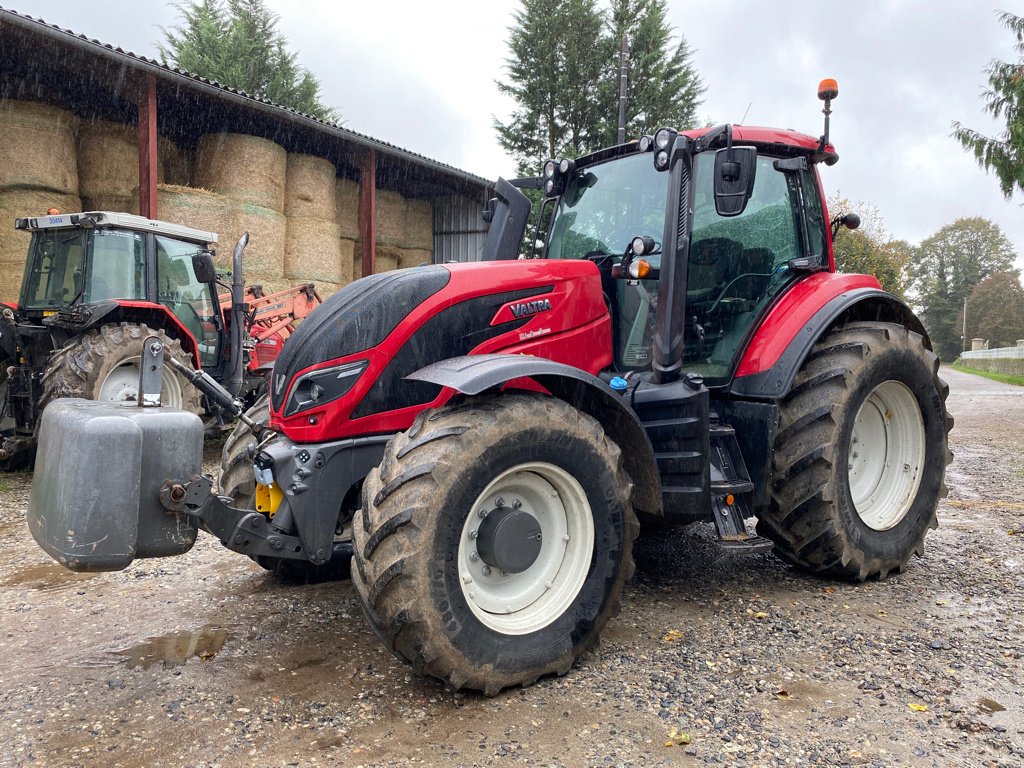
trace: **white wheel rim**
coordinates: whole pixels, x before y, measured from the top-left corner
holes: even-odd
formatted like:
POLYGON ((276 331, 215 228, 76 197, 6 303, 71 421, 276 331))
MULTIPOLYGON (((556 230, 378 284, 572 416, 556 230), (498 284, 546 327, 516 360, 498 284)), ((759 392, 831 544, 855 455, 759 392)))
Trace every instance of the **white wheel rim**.
POLYGON ((923 472, 925 453, 925 429, 919 405, 912 391, 901 382, 891 380, 882 383, 872 391, 857 413, 853 426, 848 455, 849 484, 853 503, 858 515, 867 526, 878 531, 888 530, 899 524, 908 513, 917 495, 923 472))
POLYGON ((592 511, 583 488, 572 475, 550 463, 532 462, 518 465, 500 474, 480 494, 467 514, 459 541, 457 562, 462 592, 473 614, 487 627, 507 635, 523 635, 546 627, 563 614, 574 602, 587 577, 592 560, 595 538, 592 511), (533 563, 521 573, 505 574, 485 564, 477 552, 476 539, 482 511, 486 513, 498 507, 516 504, 537 520, 542 535, 540 551, 533 563))
MULTIPOLYGON (((97 400, 109 402, 121 402, 134 403, 138 402, 140 366, 140 357, 136 356, 125 359, 110 371, 99 386, 97 400)), ((161 404, 173 408, 181 408, 184 400, 181 383, 166 366, 163 371, 163 383, 161 393, 161 404)))

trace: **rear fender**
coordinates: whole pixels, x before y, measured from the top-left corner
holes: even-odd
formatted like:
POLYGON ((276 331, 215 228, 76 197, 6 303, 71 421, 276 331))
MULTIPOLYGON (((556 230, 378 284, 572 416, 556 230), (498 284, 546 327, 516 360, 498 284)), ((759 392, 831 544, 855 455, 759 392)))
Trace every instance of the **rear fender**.
POLYGON ((663 511, 660 480, 650 440, 637 417, 602 380, 577 368, 541 358, 523 355, 485 354, 451 358, 423 368, 406 377, 451 388, 463 394, 472 396, 504 385, 517 379, 532 379, 549 393, 596 419, 622 451, 624 464, 634 484, 631 502, 637 510, 660 516, 663 511))
POLYGON ((860 287, 842 293, 829 299, 808 319, 796 328, 788 343, 772 364, 748 375, 741 374, 749 362, 746 358, 741 364, 729 392, 735 397, 777 401, 788 393, 795 377, 813 346, 833 326, 855 321, 873 320, 900 324, 921 335, 927 348, 931 348, 930 341, 923 325, 910 308, 898 298, 878 288, 860 287))

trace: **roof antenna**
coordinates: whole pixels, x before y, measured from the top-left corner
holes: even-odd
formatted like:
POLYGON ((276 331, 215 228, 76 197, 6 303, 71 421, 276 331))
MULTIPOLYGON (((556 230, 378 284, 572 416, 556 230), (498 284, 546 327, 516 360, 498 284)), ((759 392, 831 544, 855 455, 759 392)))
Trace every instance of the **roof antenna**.
POLYGON ((745 120, 749 111, 750 107, 752 106, 752 102, 748 102, 748 106, 743 116, 739 122, 740 126, 741 125, 745 124, 745 120))

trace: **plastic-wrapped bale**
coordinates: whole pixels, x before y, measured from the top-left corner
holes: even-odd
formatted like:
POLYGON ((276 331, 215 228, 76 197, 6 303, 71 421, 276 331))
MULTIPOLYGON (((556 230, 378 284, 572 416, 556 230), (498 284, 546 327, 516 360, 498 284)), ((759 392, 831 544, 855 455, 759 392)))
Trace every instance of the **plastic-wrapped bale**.
POLYGON ((79 120, 67 110, 41 103, 8 99, 0 101, 0 189, 30 188, 45 189, 77 195, 79 191, 79 183, 75 135, 79 120))
POLYGON ((289 280, 312 281, 319 285, 323 282, 342 283, 351 272, 351 252, 343 253, 338 224, 332 221, 302 217, 288 217, 285 253, 285 275, 289 280))
POLYGON ((233 245, 241 233, 237 229, 237 203, 224 196, 204 189, 160 184, 157 189, 157 207, 159 219, 215 233, 219 236, 217 248, 217 265, 223 269, 229 269, 233 245))
POLYGON ((194 177, 196 186, 222 194, 240 202, 249 203, 283 213, 287 157, 286 151, 276 143, 259 137, 240 134, 220 133, 205 135, 200 139, 196 154, 194 177))
POLYGON ((376 238, 377 243, 404 247, 406 238, 406 227, 407 211, 406 200, 403 196, 396 192, 378 189, 376 196, 377 209, 376 238))
POLYGON ((384 244, 376 247, 376 273, 381 273, 394 270, 399 268, 400 264, 401 249, 384 244))
MULTIPOLYGON (((287 220, 284 215, 270 209, 246 203, 238 204, 236 221, 230 236, 236 240, 247 230, 251 236, 244 255, 244 269, 247 283, 253 282, 248 275, 259 275, 263 281, 268 281, 276 285, 283 281, 287 220)), ((233 247, 234 241, 228 243, 226 234, 219 250, 229 253, 233 247)))
POLYGON ((358 182, 340 177, 335 180, 335 191, 336 219, 341 229, 341 237, 353 240, 358 240, 360 236, 359 227, 359 210, 360 186, 358 182))
POLYGON ((336 220, 336 170, 334 165, 324 158, 304 154, 290 153, 287 156, 287 168, 285 192, 285 214, 289 217, 293 216, 324 219, 332 221, 336 220))
POLYGON ((139 159, 137 130, 126 124, 99 120, 82 122, 79 127, 78 140, 78 168, 79 188, 85 207, 90 210, 105 210, 138 213, 139 159))
POLYGON ((433 249, 433 208, 430 200, 420 199, 407 199, 406 237, 402 247, 413 249, 433 249))
POLYGON ((30 238, 30 233, 14 230, 14 222, 16 218, 45 215, 48 209, 52 207, 66 213, 80 211, 82 206, 80 198, 75 195, 43 190, 16 189, 0 191, 0 301, 16 301, 20 290, 30 238))
POLYGON ((406 268, 415 267, 424 264, 433 264, 432 250, 422 249, 403 249, 400 254, 398 264, 399 268, 406 268))

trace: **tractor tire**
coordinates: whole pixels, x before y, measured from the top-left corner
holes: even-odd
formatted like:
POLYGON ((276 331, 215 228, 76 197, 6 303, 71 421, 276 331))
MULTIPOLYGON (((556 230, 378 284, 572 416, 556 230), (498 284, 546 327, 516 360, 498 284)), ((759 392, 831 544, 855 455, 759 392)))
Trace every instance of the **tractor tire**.
POLYGON ((633 572, 632 545, 639 529, 630 501, 632 484, 623 466, 620 449, 608 438, 597 421, 556 398, 522 394, 482 397, 419 414, 410 429, 390 440, 380 467, 371 471, 364 484, 362 505, 353 522, 353 581, 372 629, 398 658, 457 689, 471 688, 490 696, 511 685, 529 685, 541 676, 566 673, 581 654, 595 646, 606 623, 620 611, 623 585, 633 572))
POLYGON ((780 407, 780 425, 775 442, 770 507, 759 517, 758 532, 775 542, 775 553, 790 563, 825 576, 862 581, 904 570, 912 554, 923 555, 925 534, 937 525, 936 510, 939 499, 945 496, 944 469, 953 457, 948 448, 948 433, 954 423, 944 407, 949 387, 938 377, 939 359, 923 345, 923 337, 900 325, 877 322, 851 323, 825 336, 812 349, 780 407))
MULTIPOLYGON (((220 495, 231 497, 233 507, 244 509, 249 507, 253 500, 255 485, 252 463, 247 454, 247 446, 256 439, 248 427, 239 421, 223 446, 218 484, 220 495)), ((345 531, 336 538, 331 559, 322 565, 296 559, 261 556, 253 558, 260 566, 271 572, 280 580, 290 583, 318 583, 349 578, 352 555, 351 534, 345 531)), ((269 394, 263 393, 244 414, 256 424, 269 424, 270 418, 269 394)))
MULTIPOLYGON (((183 350, 179 341, 171 338, 161 330, 154 330, 145 325, 122 322, 102 326, 81 335, 53 353, 45 368, 42 381, 43 393, 40 402, 40 409, 53 400, 64 397, 73 397, 112 402, 137 402, 141 355, 145 339, 154 333, 159 336, 169 354, 184 364, 193 366, 192 358, 183 350)), ((199 391, 169 365, 164 365, 161 404, 199 414, 202 410, 199 391)))
MULTIPOLYGON (((8 414, 9 380, 7 368, 10 364, 9 359, 5 358, 0 361, 0 445, 4 443, 5 438, 14 437, 16 426, 14 418, 8 414)), ((12 457, 0 459, 0 472, 10 472, 31 469, 34 459, 35 449, 17 451, 12 457)))

